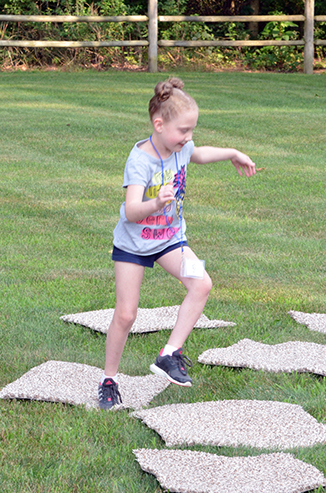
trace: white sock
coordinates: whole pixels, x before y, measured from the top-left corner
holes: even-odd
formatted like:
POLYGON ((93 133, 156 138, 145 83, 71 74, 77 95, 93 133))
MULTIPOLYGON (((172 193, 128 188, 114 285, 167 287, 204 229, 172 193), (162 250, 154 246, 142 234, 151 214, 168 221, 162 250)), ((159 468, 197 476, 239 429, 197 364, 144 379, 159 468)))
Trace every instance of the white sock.
POLYGON ((109 376, 105 375, 104 371, 101 378, 101 382, 99 383, 103 384, 104 380, 108 378, 111 378, 116 383, 118 383, 118 377, 117 373, 115 376, 109 376))
POLYGON ((169 355, 172 356, 172 353, 178 349, 178 348, 175 347, 171 345, 167 344, 166 344, 163 350, 162 355, 163 356, 169 355))

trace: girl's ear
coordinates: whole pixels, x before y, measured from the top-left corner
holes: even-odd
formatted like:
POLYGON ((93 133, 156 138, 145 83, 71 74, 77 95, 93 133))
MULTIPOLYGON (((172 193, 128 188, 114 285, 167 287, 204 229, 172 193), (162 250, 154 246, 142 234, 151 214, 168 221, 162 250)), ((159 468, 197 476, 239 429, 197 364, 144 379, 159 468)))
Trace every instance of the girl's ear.
POLYGON ((163 119, 160 117, 156 117, 153 121, 153 126, 155 130, 157 133, 161 133, 163 128, 163 119))

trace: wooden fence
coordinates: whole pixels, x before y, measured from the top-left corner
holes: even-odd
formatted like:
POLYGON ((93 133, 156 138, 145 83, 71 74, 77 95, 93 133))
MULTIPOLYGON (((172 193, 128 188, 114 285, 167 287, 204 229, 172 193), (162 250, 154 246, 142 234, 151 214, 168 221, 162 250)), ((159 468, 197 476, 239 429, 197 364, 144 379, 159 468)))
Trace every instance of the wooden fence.
POLYGON ((314 22, 326 22, 326 15, 314 16, 314 0, 305 0, 305 10, 304 15, 262 15, 240 16, 162 16, 158 15, 158 0, 148 0, 148 16, 143 15, 133 16, 70 16, 58 15, 54 16, 46 15, 0 15, 0 22, 39 22, 62 23, 85 22, 89 23, 118 22, 148 22, 148 40, 135 40, 121 41, 117 40, 103 41, 66 41, 0 40, 0 47, 14 47, 41 48, 45 47, 68 48, 91 47, 123 47, 148 46, 149 72, 157 72, 157 62, 158 46, 165 47, 190 47, 229 46, 233 47, 246 46, 304 46, 304 73, 313 74, 314 45, 326 45, 326 40, 314 39, 314 22), (158 22, 203 22, 207 23, 234 22, 269 22, 272 21, 276 22, 293 21, 304 21, 304 39, 296 40, 213 40, 209 41, 201 40, 194 41, 174 40, 158 40, 158 22))

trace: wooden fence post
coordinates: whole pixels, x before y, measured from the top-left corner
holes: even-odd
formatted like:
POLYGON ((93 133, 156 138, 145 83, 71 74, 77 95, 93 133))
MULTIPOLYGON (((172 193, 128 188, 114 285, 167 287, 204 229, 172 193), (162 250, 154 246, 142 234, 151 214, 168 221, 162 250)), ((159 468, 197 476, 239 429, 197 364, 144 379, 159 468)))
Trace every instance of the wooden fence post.
POLYGON ((313 74, 314 46, 314 0, 305 0, 305 13, 304 36, 305 45, 304 48, 304 74, 313 74))
POLYGON ((158 38, 158 0, 148 0, 148 15, 149 19, 148 28, 148 39, 149 43, 148 56, 148 68, 149 72, 157 72, 158 38))

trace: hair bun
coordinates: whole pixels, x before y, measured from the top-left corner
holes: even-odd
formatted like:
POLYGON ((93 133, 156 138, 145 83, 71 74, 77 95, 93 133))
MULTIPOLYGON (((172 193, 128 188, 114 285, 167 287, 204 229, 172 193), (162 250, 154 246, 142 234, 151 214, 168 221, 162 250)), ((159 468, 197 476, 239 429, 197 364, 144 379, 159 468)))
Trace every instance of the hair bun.
POLYGON ((182 90, 184 86, 184 82, 181 79, 177 78, 171 78, 167 80, 169 81, 168 82, 175 88, 182 90))
POLYGON ((164 81, 158 82, 154 91, 154 96, 150 99, 149 106, 149 114, 152 124, 156 116, 163 118, 163 120, 167 122, 174 118, 182 111, 187 111, 190 109, 194 109, 198 112, 198 107, 194 99, 183 90, 184 84, 182 80, 176 77, 172 77, 164 81))
POLYGON ((181 90, 182 90, 184 84, 180 79, 176 78, 171 78, 166 81, 158 83, 155 88, 155 94, 159 101, 162 102, 166 101, 172 95, 174 87, 175 88, 181 90))

